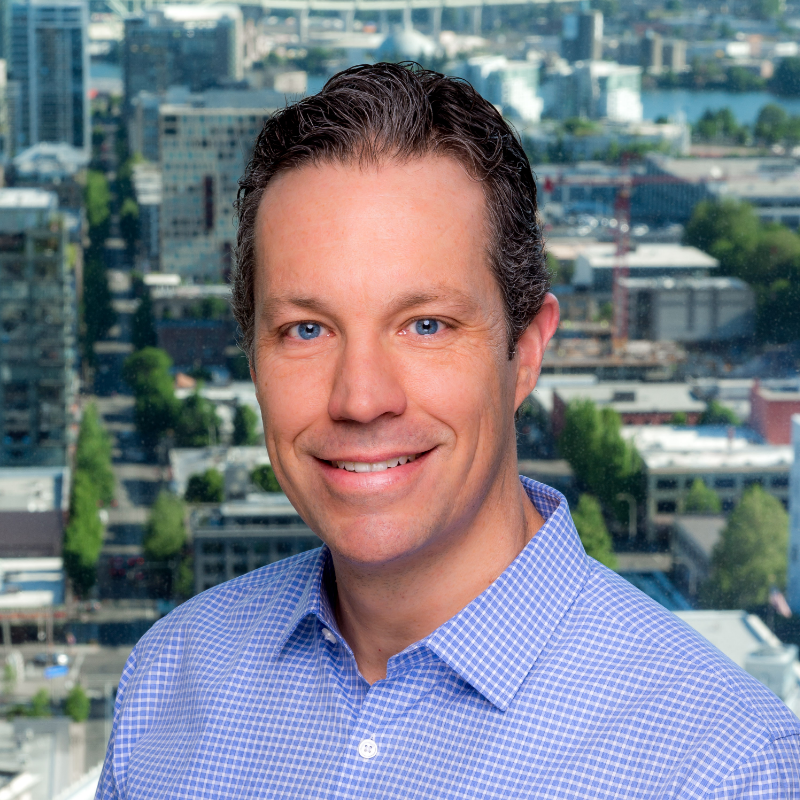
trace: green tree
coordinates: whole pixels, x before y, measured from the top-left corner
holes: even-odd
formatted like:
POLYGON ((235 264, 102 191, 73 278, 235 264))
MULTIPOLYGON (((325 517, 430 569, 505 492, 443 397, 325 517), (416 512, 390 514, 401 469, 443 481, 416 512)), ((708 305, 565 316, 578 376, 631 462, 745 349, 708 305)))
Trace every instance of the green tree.
POLYGON ((581 494, 578 505, 572 515, 576 527, 585 550, 588 555, 611 569, 616 570, 618 565, 616 557, 613 552, 612 541, 604 521, 600 504, 597 499, 588 494, 581 494))
POLYGON ((89 230, 89 235, 92 248, 102 247, 109 233, 110 219, 110 209, 111 195, 107 179, 102 172, 95 170, 88 170, 85 191, 85 205, 89 230))
POLYGON ((83 722, 87 720, 89 716, 91 704, 90 699, 80 684, 76 684, 69 692, 66 697, 64 707, 65 714, 70 717, 75 722, 83 722))
POLYGON ((800 57, 795 56, 782 59, 775 71, 774 75, 771 81, 771 88, 778 95, 795 97, 800 95, 800 57))
POLYGON ((721 202, 710 200, 698 203, 686 228, 685 235, 685 243, 699 248, 720 260, 721 274, 738 277, 748 282, 759 282, 753 268, 753 255, 760 239, 761 223, 750 205, 727 199, 721 202))
POLYGON ((745 492, 739 504, 732 513, 712 554, 711 576, 701 589, 701 598, 705 607, 723 609, 750 608, 767 603, 769 590, 774 586, 783 591, 786 585, 788 536, 788 516, 780 501, 768 494, 759 486, 753 486, 745 492))
POLYGON ((185 501, 195 503, 221 503, 224 499, 224 477, 220 471, 213 468, 209 468, 201 474, 194 474, 189 478, 185 495, 185 501))
POLYGON ((246 404, 237 405, 233 421, 233 444, 239 446, 246 446, 259 444, 259 436, 256 430, 258 418, 255 412, 246 404))
POLYGON ((77 470, 74 476, 71 498, 69 520, 64 534, 63 549, 64 568, 77 594, 84 597, 96 582, 96 568, 103 542, 103 526, 98 513, 99 499, 96 486, 87 471, 77 470))
POLYGON ((84 354, 90 363, 94 363, 94 343, 104 338, 112 326, 116 323, 117 315, 112 305, 112 298, 108 283, 107 274, 101 259, 98 255, 89 251, 84 264, 83 293, 81 308, 82 323, 81 328, 84 354))
POLYGON ((703 425, 718 425, 739 426, 741 423, 736 414, 729 408, 721 404, 719 401, 712 399, 707 404, 706 408, 699 418, 698 424, 703 425))
POLYGON ((175 442, 178 447, 204 447, 218 440, 219 428, 219 420, 213 403, 202 397, 198 392, 194 392, 181 403, 177 413, 174 429, 175 435, 175 442))
POLYGON ((687 494, 684 503, 684 513, 689 514, 720 514, 722 509, 720 497, 701 479, 696 478, 687 494))
POLYGON ((50 696, 47 690, 43 688, 37 691, 31 700, 26 712, 28 717, 51 717, 51 701, 50 696))
POLYGON ((558 442, 559 452, 570 464, 580 487, 598 498, 605 508, 613 510, 617 520, 624 521, 629 513, 627 503, 621 502, 617 496, 621 493, 628 493, 641 501, 643 493, 643 471, 641 459, 634 446, 621 437, 621 419, 618 413, 610 408, 598 409, 591 400, 578 400, 570 402, 566 410, 563 427, 558 442))
POLYGON ((129 252, 134 251, 139 235, 139 207, 135 200, 131 197, 126 197, 120 208, 120 231, 123 239, 129 252))
POLYGON ((678 411, 678 412, 673 413, 669 424, 676 425, 684 425, 684 426, 688 424, 688 418, 685 412, 678 411))
POLYGON ((783 140, 789 116, 785 109, 777 104, 771 103, 762 107, 757 118, 754 129, 754 134, 757 139, 762 141, 768 145, 773 145, 783 140))
POLYGON ((111 462, 112 458, 111 438, 101 422, 95 404, 88 404, 84 409, 76 447, 75 464, 76 471, 85 471, 95 486, 100 502, 104 505, 110 505, 114 498, 115 480, 111 462))
POLYGON ((140 350, 149 347, 156 347, 158 342, 155 326, 151 297, 149 291, 145 290, 131 321, 131 340, 135 350, 140 350))
POLYGON ((278 482, 273 469, 270 465, 260 465, 253 470, 251 474, 251 479, 255 485, 267 492, 281 492, 283 491, 278 482))
POLYGON ((145 527, 143 542, 144 551, 146 556, 149 560, 160 562, 167 561, 179 555, 186 545, 186 530, 185 523, 186 509, 184 501, 166 490, 162 490, 153 505, 145 527))
POLYGON ((174 585, 176 594, 180 597, 187 599, 194 595, 194 569, 193 558, 188 555, 182 558, 178 567, 174 585))
POLYGON ((180 404, 174 393, 173 380, 169 372, 172 362, 166 352, 157 348, 147 347, 134 353, 125 360, 122 372, 123 380, 132 388, 135 398, 135 420, 137 429, 146 447, 153 448, 164 433, 174 427, 180 404))

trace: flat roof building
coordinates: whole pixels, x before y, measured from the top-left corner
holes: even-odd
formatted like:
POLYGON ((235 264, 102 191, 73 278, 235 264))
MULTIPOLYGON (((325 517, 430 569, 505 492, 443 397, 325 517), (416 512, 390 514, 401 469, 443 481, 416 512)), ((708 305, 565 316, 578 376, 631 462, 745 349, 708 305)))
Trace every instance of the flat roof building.
POLYGON ((719 495, 725 512, 733 510, 746 489, 758 484, 788 507, 789 501, 789 474, 793 461, 793 449, 789 446, 763 444, 756 433, 743 428, 736 429, 724 426, 709 426, 689 427, 666 425, 650 426, 624 426, 621 434, 635 445, 644 462, 647 480, 647 510, 648 534, 651 539, 655 537, 657 524, 666 516, 671 526, 675 514, 682 513, 686 496, 695 480, 699 478, 719 495))
POLYGON ((792 416, 800 413, 800 383, 795 380, 786 382, 772 381, 761 383, 757 381, 753 384, 750 395, 751 405, 750 423, 766 441, 772 444, 790 444, 792 440, 792 416))
POLYGON ((567 407, 573 400, 589 400, 599 407, 610 407, 619 413, 624 425, 662 425, 671 422, 676 413, 686 414, 688 424, 695 424, 706 407, 705 402, 694 396, 691 385, 686 383, 630 382, 609 381, 590 384, 555 385, 552 389, 552 429, 555 436, 559 436, 563 427, 567 407))
POLYGON ((706 277, 719 266, 719 261, 697 248, 678 244, 640 244, 621 257, 617 255, 616 245, 612 243, 600 243, 584 249, 577 255, 572 282, 573 286, 597 292, 611 293, 613 286, 613 271, 618 264, 628 269, 628 278, 675 278, 706 277))

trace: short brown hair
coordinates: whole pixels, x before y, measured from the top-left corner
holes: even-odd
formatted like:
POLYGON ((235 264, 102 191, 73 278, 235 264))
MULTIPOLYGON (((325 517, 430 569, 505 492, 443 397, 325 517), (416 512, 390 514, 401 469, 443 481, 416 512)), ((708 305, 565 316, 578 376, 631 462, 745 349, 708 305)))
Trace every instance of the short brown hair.
POLYGON ((541 307, 550 283, 537 207, 537 192, 530 165, 518 138, 493 105, 481 97, 467 82, 409 64, 380 63, 353 67, 334 75, 319 92, 281 110, 265 122, 239 186, 236 207, 239 221, 232 303, 241 332, 241 344, 252 363, 254 339, 255 221, 261 199, 270 180, 279 172, 311 163, 377 163, 435 155, 449 155, 461 163, 471 177, 481 183, 486 198, 490 235, 487 253, 504 299, 510 358, 514 354, 517 341, 541 307))

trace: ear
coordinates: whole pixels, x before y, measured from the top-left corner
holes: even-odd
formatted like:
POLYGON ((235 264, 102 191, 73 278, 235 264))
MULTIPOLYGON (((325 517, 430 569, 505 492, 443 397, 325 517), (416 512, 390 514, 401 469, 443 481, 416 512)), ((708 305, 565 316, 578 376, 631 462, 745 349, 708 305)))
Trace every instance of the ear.
POLYGON ((517 344, 517 376, 515 398, 515 409, 517 409, 534 388, 538 379, 544 354, 547 346, 559 325, 560 313, 558 301, 552 293, 548 293, 539 312, 522 335, 517 344))

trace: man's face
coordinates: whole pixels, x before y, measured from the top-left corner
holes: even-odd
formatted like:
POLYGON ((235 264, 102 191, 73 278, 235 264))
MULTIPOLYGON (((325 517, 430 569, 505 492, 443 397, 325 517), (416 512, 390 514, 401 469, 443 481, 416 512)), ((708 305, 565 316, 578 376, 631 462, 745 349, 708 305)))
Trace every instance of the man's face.
POLYGON ((479 184, 471 180, 457 162, 448 158, 428 158, 376 168, 327 164, 286 171, 268 186, 256 221, 255 339, 254 375, 271 460, 279 481, 301 515, 338 556, 358 565, 379 567, 446 544, 473 524, 480 508, 499 494, 504 469, 516 456, 512 414, 523 396, 517 386, 517 360, 508 361, 503 299, 486 257, 485 199, 479 184))

